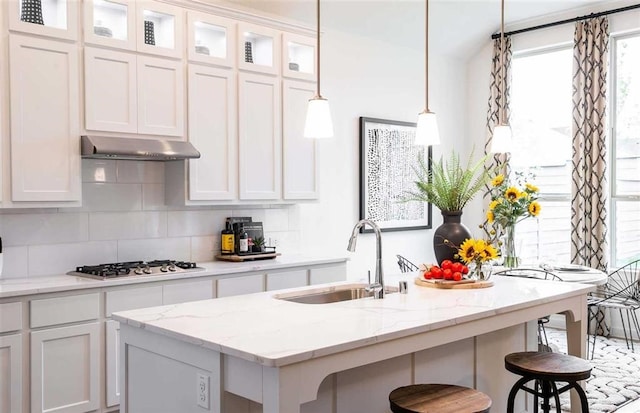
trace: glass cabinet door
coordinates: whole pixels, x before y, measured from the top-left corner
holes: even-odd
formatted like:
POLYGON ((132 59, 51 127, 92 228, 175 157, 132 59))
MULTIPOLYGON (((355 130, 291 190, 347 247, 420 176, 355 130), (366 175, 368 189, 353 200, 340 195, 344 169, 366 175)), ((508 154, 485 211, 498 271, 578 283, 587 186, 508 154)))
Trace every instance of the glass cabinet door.
POLYGON ((78 7, 79 1, 75 0, 9 0, 9 28, 14 31, 72 40, 78 40, 78 7))
POLYGON ((181 58, 183 55, 183 35, 184 25, 183 16, 184 10, 179 7, 148 0, 144 0, 137 2, 137 11, 136 15, 137 23, 136 27, 137 33, 137 51, 160 55, 168 57, 181 58))
POLYGON ((279 74, 280 60, 280 47, 279 34, 277 31, 264 27, 248 24, 238 23, 238 68, 251 71, 272 74, 276 75, 279 74))
POLYGON ((135 9, 133 1, 129 0, 85 0, 84 7, 84 37, 86 43, 115 47, 130 50, 135 50, 136 46, 135 39, 135 9))
POLYGON ((189 11, 187 14, 188 28, 188 59, 192 61, 213 64, 226 67, 235 67, 236 23, 231 20, 203 13, 189 11))
POLYGON ((314 38, 288 33, 283 33, 282 38, 282 75, 285 77, 316 81, 316 69, 315 65, 316 55, 316 44, 314 38))

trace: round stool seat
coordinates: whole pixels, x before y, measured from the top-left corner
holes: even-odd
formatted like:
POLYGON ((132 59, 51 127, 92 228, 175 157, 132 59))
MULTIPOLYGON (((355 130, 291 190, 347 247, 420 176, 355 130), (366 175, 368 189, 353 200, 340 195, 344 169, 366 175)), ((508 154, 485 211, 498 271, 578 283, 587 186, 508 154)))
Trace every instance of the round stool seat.
POLYGON ((505 355, 505 368, 512 373, 541 380, 574 382, 584 380, 590 377, 592 368, 590 364, 583 359, 574 356, 556 353, 544 352, 518 352, 505 355))
POLYGON ((395 389, 390 393, 389 398, 391 411, 395 413, 489 413, 492 402, 491 399, 485 394, 474 389, 455 385, 439 384, 416 384, 395 389))

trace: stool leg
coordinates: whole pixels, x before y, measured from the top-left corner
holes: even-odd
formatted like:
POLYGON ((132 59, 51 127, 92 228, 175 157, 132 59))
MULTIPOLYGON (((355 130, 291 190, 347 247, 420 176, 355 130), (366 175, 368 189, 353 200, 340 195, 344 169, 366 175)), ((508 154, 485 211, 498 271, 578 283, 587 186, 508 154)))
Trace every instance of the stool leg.
POLYGON ((508 398, 507 411, 507 413, 514 413, 515 396, 522 386, 529 381, 531 380, 524 377, 520 379, 515 383, 510 391, 508 398))
POLYGON ((542 387, 542 391, 543 403, 542 405, 543 413, 550 413, 550 403, 551 391, 551 387, 549 382, 545 380, 541 380, 542 387))
POLYGON ((578 383, 574 383, 574 387, 578 394, 581 402, 581 409, 582 413, 589 413, 589 409, 587 397, 585 392, 582 388, 578 383))
POLYGON ((538 413, 539 407, 539 403, 538 399, 539 395, 539 387, 541 387, 540 382, 537 378, 534 383, 534 413, 538 413))
POLYGON ((553 391, 553 394, 556 405, 556 413, 562 413, 561 410, 561 404, 560 402, 558 390, 555 382, 551 382, 552 387, 553 391))

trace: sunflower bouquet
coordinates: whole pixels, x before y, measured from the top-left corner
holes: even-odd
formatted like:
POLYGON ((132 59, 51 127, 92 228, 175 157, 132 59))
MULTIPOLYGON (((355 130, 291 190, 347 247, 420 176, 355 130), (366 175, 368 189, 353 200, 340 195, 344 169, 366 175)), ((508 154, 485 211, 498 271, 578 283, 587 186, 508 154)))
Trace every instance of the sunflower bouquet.
POLYGON ((490 192, 491 196, 491 202, 488 209, 486 217, 488 222, 492 224, 497 223, 501 228, 501 232, 505 234, 504 251, 505 261, 505 265, 511 267, 517 266, 518 262, 516 255, 514 237, 515 224, 529 217, 537 217, 541 211, 541 207, 537 200, 539 189, 531 183, 526 181, 522 173, 516 173, 515 183, 505 179, 505 175, 499 174, 492 179, 490 192))
POLYGON ((490 242, 483 239, 467 239, 459 246, 458 253, 459 258, 467 264, 472 277, 480 280, 484 280, 488 279, 491 273, 491 266, 486 267, 482 265, 498 258, 498 253, 496 249, 490 242))

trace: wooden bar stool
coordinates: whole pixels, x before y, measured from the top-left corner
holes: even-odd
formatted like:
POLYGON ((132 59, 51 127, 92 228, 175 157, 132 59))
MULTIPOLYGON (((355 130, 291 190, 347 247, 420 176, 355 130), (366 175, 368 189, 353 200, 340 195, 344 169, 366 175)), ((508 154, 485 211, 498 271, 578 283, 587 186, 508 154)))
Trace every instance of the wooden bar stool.
POLYGON ((578 382, 590 378, 592 366, 586 361, 574 356, 556 353, 544 352, 517 352, 505 355, 505 368, 512 373, 522 376, 514 385, 509 393, 507 409, 507 413, 513 413, 515 396, 519 390, 523 390, 534 395, 534 412, 538 413, 538 396, 543 399, 542 408, 544 413, 549 413, 551 408, 549 401, 553 397, 556 404, 556 412, 561 413, 559 394, 574 388, 580 397, 582 413, 588 413, 589 409, 586 395, 578 382), (535 390, 531 389, 525 385, 535 379, 535 390), (565 386, 558 389, 556 382, 567 382, 565 386), (541 390, 537 391, 540 386, 541 390))
POLYGON ((395 389, 390 393, 389 398, 391 411, 395 413, 489 413, 492 401, 486 394, 471 388, 454 385, 440 384, 416 384, 395 389))

